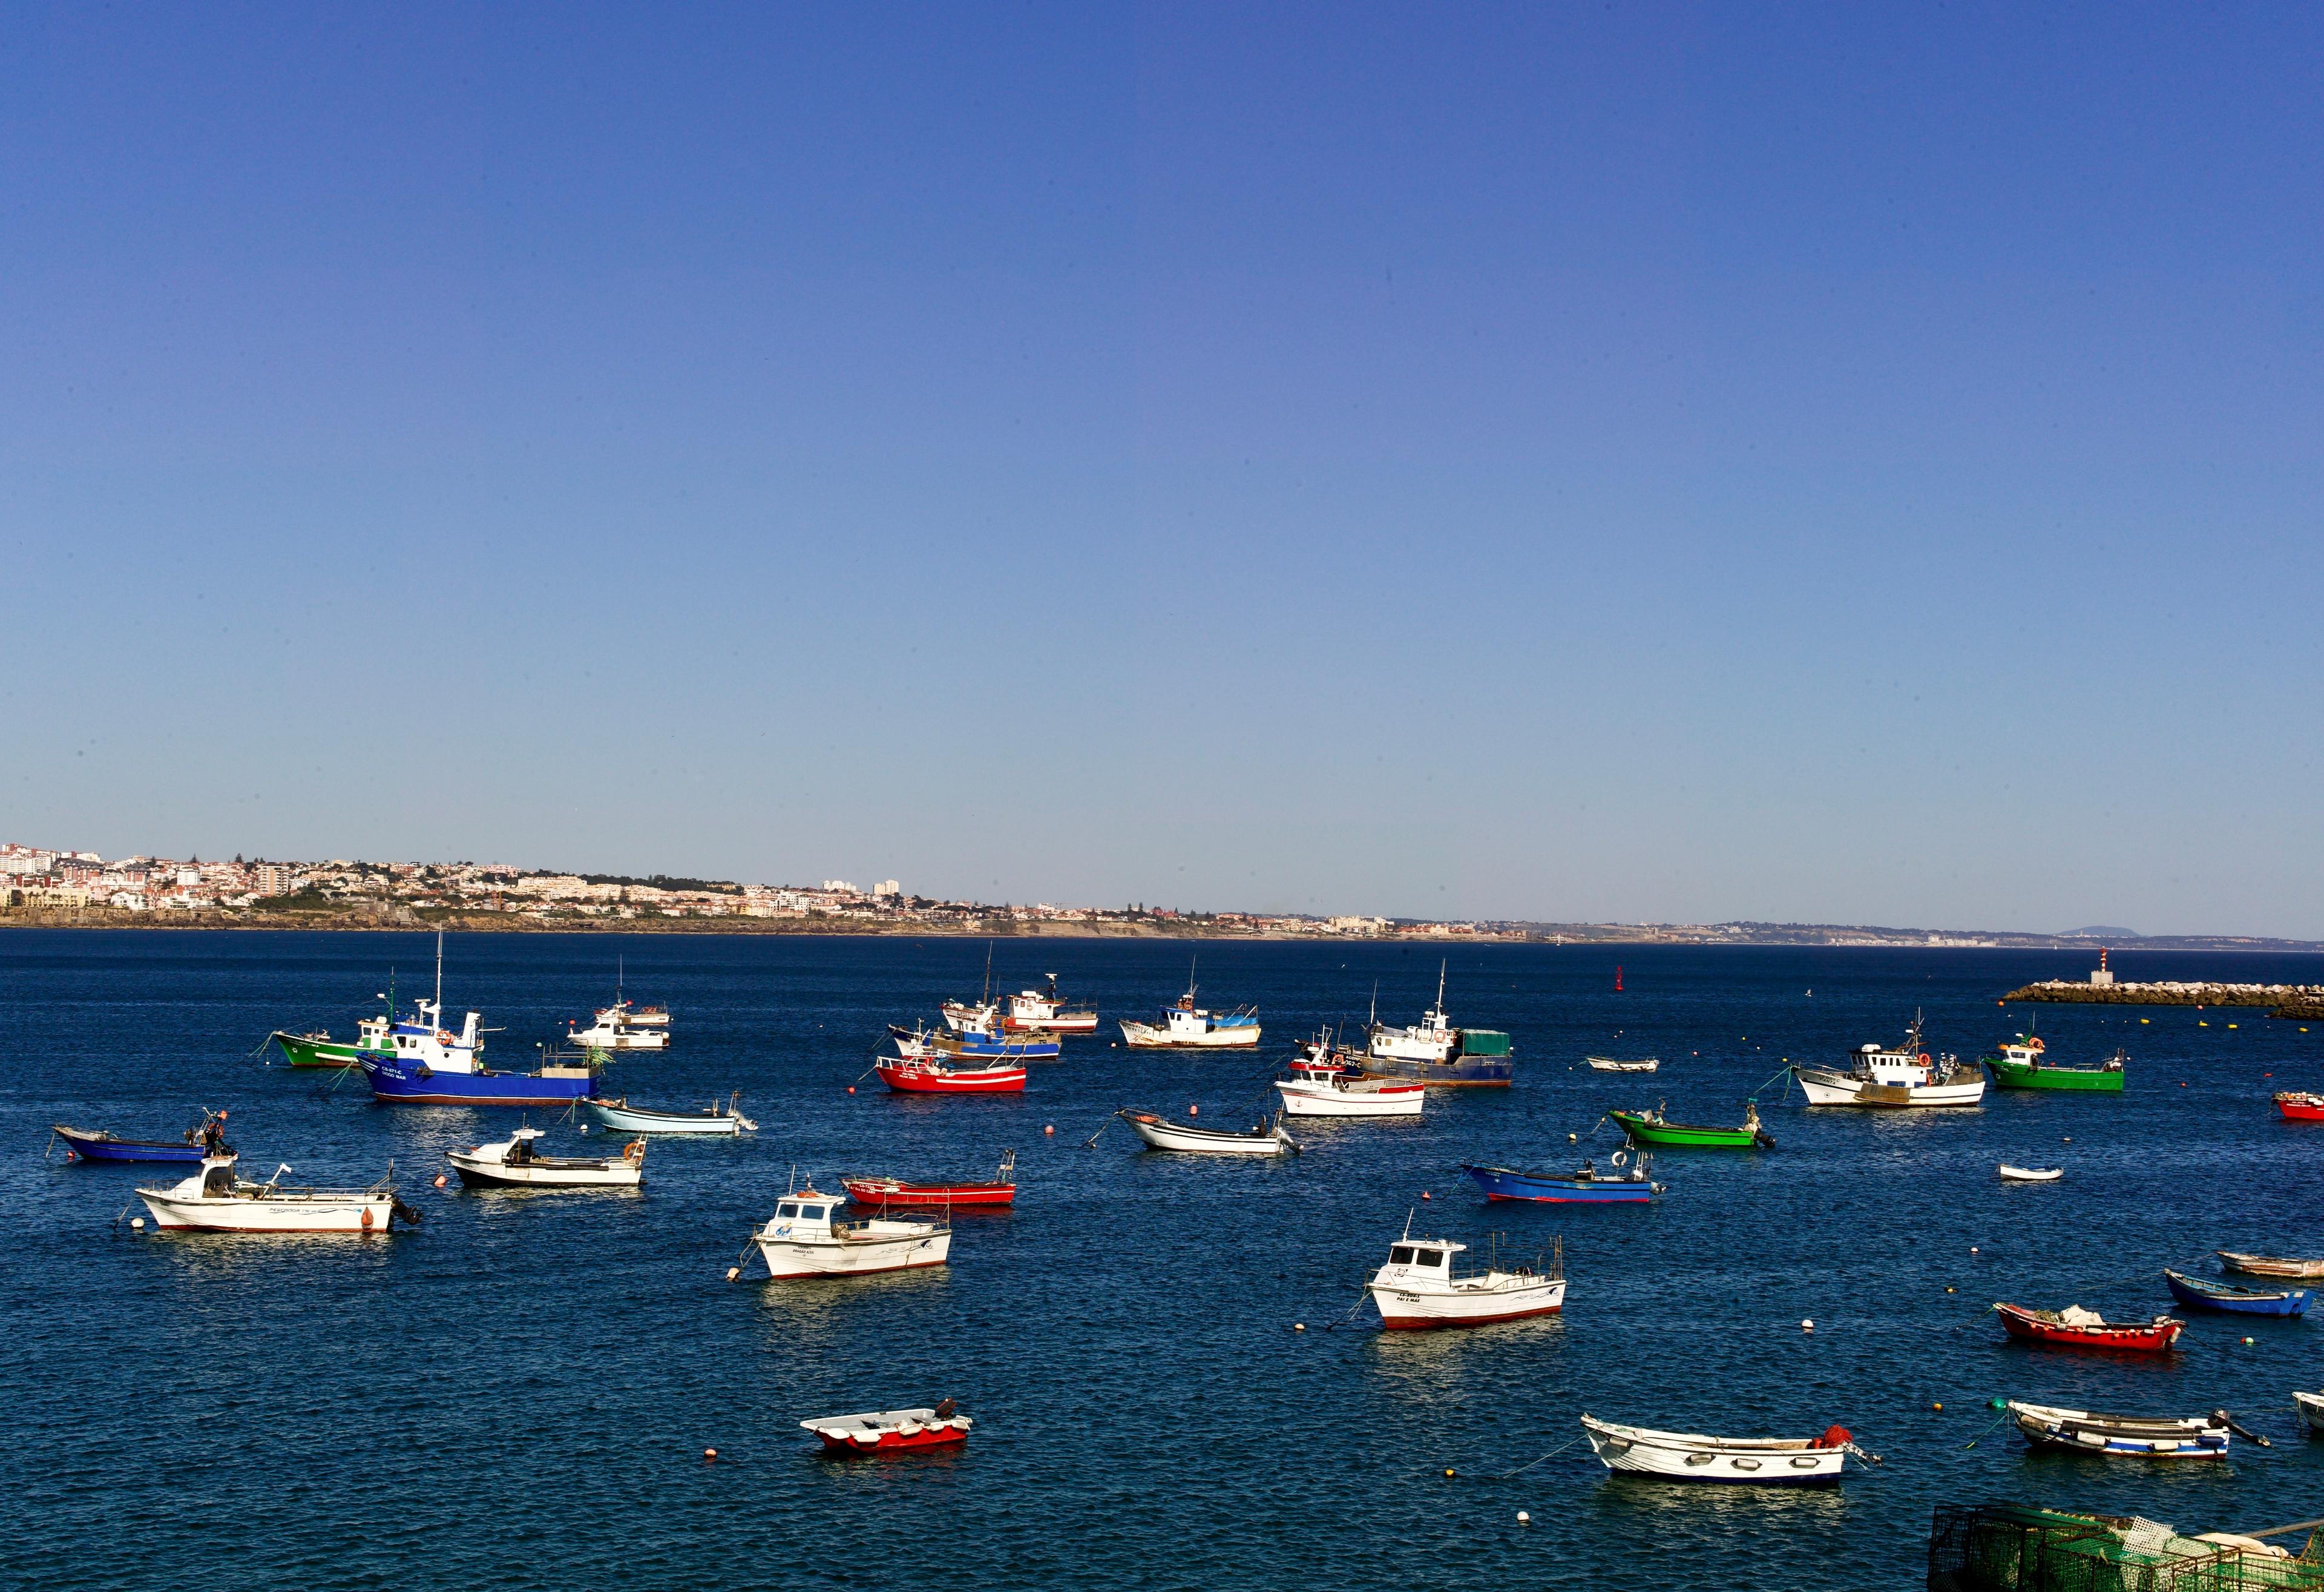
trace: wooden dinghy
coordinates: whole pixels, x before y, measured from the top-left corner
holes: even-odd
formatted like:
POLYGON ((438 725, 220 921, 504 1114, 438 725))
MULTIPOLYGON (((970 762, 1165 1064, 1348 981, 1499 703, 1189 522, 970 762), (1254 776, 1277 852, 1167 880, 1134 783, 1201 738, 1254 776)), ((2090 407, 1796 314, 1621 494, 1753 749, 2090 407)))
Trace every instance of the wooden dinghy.
POLYGON ((60 1124, 52 1125, 52 1134, 65 1143, 69 1159, 125 1162, 199 1162, 207 1152, 198 1135, 190 1134, 177 1143, 124 1140, 106 1130, 84 1130, 60 1124))
POLYGON ((1676 1481, 1760 1485, 1831 1485, 1840 1481, 1849 1455, 1877 1464, 1879 1458, 1857 1446, 1847 1428, 1833 1425, 1815 1439, 1739 1439, 1640 1428, 1603 1421, 1585 1413, 1580 1418, 1594 1452, 1609 1470, 1676 1481))
POLYGON ((973 1425, 973 1418, 957 1412, 954 1401, 945 1398, 937 1407, 890 1411, 803 1420, 799 1426, 816 1434, 827 1451, 854 1454, 890 1453, 964 1443, 973 1425))
POLYGON ((2018 1182, 2052 1182, 2062 1178, 2062 1169, 2038 1169, 2021 1167, 2006 1163, 2000 1163, 1997 1169, 1999 1177, 2004 1180, 2018 1182))
POLYGON ((2141 1322, 2107 1321, 2096 1312, 2070 1305, 2060 1311, 2034 1310, 1998 1301, 1992 1307, 2010 1337, 2056 1347, 2107 1351, 2157 1353, 2172 1350, 2186 1323, 2166 1314, 2141 1322))
POLYGON ((2236 1252, 2215 1251, 2224 1266, 2230 1271, 2248 1274, 2296 1280, 2324 1279, 2324 1260, 2266 1256, 2236 1252))
POLYGON ((1628 1060, 1593 1056, 1583 1058, 1591 1069, 1607 1072, 1651 1073, 1658 1069, 1659 1058, 1646 1058, 1628 1060))
POLYGON ((2199 1278, 2166 1267, 2163 1274, 2172 1296, 2184 1305, 2225 1312, 2295 1318, 2303 1314, 2310 1303, 2310 1291, 2305 1289, 2274 1290, 2246 1288, 2199 1278))
POLYGON ((2196 1418, 2155 1418, 2098 1412, 2010 1401, 2006 1407, 2031 1446, 2111 1457, 2176 1459, 2219 1459, 2227 1456, 2231 1432, 2268 1447, 2267 1439, 2240 1426, 2223 1410, 2196 1418))
POLYGON ((1744 1122, 1736 1127, 1674 1124, 1667 1119, 1663 1105, 1645 1112, 1610 1111, 1607 1115, 1622 1128, 1633 1144, 1642 1145, 1748 1149, 1774 1147, 1773 1138, 1763 1130, 1754 1101, 1748 1101, 1744 1122))

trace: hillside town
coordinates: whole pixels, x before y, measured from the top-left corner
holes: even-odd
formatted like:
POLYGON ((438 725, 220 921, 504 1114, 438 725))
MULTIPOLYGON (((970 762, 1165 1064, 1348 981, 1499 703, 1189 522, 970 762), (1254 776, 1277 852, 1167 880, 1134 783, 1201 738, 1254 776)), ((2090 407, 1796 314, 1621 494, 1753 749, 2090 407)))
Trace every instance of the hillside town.
POLYGON ((500 864, 174 858, 143 856, 106 859, 94 852, 46 848, 0 843, 0 911, 22 921, 100 922, 235 921, 283 927, 458 920, 462 927, 486 927, 496 914, 511 927, 587 928, 604 921, 638 928, 678 926, 670 921, 715 920, 730 929, 796 928, 828 931, 1119 932, 1356 936, 1498 936, 1509 930, 1470 923, 1395 921, 1380 917, 1201 912, 1134 903, 1116 908, 983 902, 914 895, 891 878, 863 887, 842 879, 780 885, 686 878, 572 874, 500 864))

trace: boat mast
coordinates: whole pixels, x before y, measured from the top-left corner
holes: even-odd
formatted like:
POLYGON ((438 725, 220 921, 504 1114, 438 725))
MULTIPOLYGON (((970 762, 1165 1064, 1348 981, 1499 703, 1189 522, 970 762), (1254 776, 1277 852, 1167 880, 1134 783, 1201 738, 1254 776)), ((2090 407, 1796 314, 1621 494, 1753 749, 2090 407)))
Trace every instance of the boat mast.
POLYGON ((1186 997, 1190 1004, 1196 993, 1197 987, 1194 977, 1195 968, 1198 959, 1198 953, 1190 957, 1190 965, 1189 986, 1186 997))
POLYGON ((437 938, 436 958, 436 972, 435 1016, 437 1027, 440 1028, 442 1017, 441 986, 443 933, 440 928, 437 938))
POLYGON ((1442 1012, 1447 961, 1440 960, 1440 982, 1435 1005, 1441 1017, 1442 1012))

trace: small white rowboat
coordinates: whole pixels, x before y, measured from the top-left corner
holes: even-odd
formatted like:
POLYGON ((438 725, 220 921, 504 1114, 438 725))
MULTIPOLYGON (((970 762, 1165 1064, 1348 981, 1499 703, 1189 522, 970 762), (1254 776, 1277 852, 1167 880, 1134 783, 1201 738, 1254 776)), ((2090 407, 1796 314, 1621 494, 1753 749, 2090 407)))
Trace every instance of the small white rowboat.
POLYGON ((816 1434, 827 1450, 858 1453, 924 1448, 964 1442, 973 1422, 970 1416, 955 1413, 952 1401, 947 1400, 936 1409, 921 1408, 802 1420, 801 1427, 816 1434))
POLYGON ((2033 1446, 2116 1457, 2182 1459, 2218 1459, 2227 1456, 2233 1431, 2267 1446, 2266 1439, 2240 1428, 2224 1410, 2197 1418, 2154 1418, 2105 1413, 2011 1401, 2006 1407, 2022 1433, 2033 1446))
POLYGON ((2001 1163, 1998 1167, 1998 1175, 2005 1180, 2022 1182, 2050 1182, 2059 1180, 2062 1176, 2062 1169, 2033 1169, 2001 1163))
POLYGON ((1591 1056, 1584 1058, 1591 1068, 1599 1071, 1652 1073, 1659 1068, 1658 1058, 1627 1060, 1591 1056))
POLYGON ((2324 1394, 2296 1391, 2292 1394, 2296 1409, 2306 1425, 2312 1431, 2324 1432, 2324 1394))
POLYGON ((1858 1446, 1846 1428, 1834 1426, 1814 1439, 1737 1439, 1645 1429, 1601 1421, 1585 1413, 1581 1419, 1594 1452, 1609 1470, 1673 1480, 1758 1485, 1815 1485, 1839 1482, 1849 1454, 1877 1464, 1878 1459, 1858 1446))
POLYGON ((1248 1132, 1224 1132, 1167 1120, 1154 1113, 1124 1109, 1117 1113, 1148 1146, 1159 1150, 1220 1154, 1269 1156, 1298 1152, 1300 1147, 1282 1127, 1280 1114, 1272 1125, 1263 1124, 1248 1132))

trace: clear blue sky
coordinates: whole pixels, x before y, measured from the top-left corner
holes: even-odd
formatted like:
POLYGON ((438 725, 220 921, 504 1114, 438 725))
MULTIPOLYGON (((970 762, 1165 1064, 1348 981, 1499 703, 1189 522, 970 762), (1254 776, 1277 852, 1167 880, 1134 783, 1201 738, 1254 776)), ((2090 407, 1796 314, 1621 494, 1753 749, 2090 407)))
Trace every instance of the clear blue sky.
POLYGON ((2324 936, 2319 687, 2324 680, 2324 14, 2312 7, 1072 6, 9 8, 0 15, 0 836, 115 852, 429 856, 787 880, 838 875, 994 898, 1631 921, 1744 918, 2324 936))

